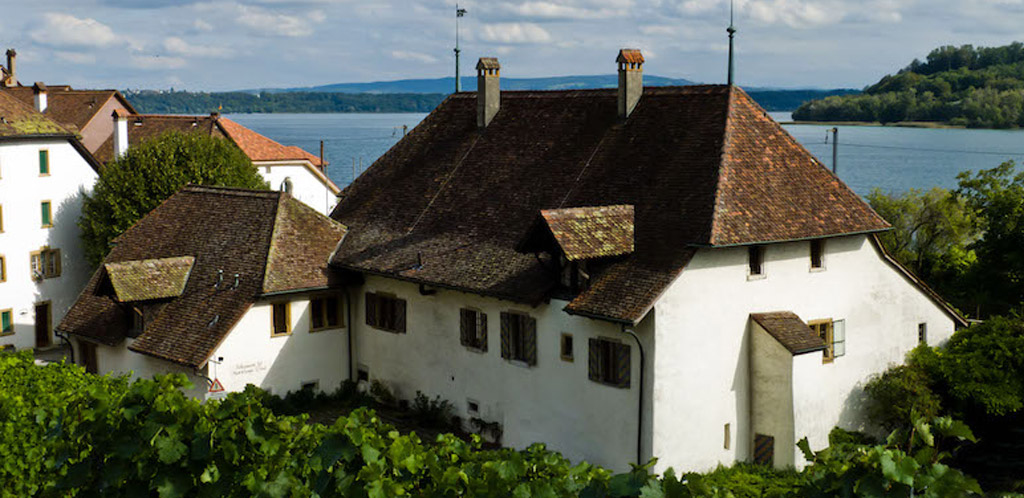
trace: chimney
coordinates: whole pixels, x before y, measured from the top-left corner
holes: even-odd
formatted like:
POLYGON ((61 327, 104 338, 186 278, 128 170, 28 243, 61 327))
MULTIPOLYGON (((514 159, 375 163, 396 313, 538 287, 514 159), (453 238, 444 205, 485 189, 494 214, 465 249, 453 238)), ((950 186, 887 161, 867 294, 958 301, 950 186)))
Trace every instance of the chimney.
POLYGON ((34 102, 36 110, 41 113, 46 111, 47 107, 47 90, 46 85, 42 82, 36 82, 33 86, 34 98, 34 102))
POLYGON ((18 82, 16 76, 16 52, 13 48, 6 51, 7 60, 6 77, 0 82, 0 86, 9 87, 17 86, 18 82))
POLYGON ((644 59, 639 49, 621 49, 616 60, 618 64, 618 114, 620 119, 627 119, 638 103, 643 92, 642 69, 644 59))
POLYGON ((497 59, 492 57, 481 57, 476 67, 478 80, 477 85, 477 123, 479 128, 486 128, 500 109, 500 65, 497 59))
POLYGON ((127 110, 118 108, 112 114, 114 123, 113 136, 113 150, 115 159, 122 157, 127 151, 129 146, 128 139, 128 121, 129 113, 127 110))

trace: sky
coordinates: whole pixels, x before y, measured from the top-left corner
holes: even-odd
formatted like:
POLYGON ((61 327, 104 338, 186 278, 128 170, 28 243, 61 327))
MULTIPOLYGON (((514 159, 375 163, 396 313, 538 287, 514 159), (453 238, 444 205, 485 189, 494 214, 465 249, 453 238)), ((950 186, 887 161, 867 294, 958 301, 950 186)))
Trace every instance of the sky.
MULTIPOLYGON (((17 48, 17 75, 23 83, 71 84, 82 88, 225 90, 284 87, 450 76, 454 73, 455 1, 439 0, 3 0, 0 9, 0 48, 17 48)), ((735 0, 737 85, 794 88, 862 88, 943 44, 1001 45, 1024 38, 1024 0, 735 0)), ((646 57, 645 73, 709 83, 725 82, 727 61, 729 0, 459 0, 468 13, 461 19, 462 75, 471 75, 478 56, 498 56, 504 77, 612 74, 618 48, 640 48, 646 57)))

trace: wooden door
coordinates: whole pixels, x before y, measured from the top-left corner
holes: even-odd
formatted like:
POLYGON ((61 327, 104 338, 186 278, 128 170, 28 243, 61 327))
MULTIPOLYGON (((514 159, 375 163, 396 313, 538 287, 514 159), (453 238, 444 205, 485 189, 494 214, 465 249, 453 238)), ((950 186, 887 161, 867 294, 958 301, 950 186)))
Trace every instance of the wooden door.
POLYGON ((98 373, 98 368, 96 354, 96 348, 95 344, 83 341, 79 341, 82 364, 87 372, 95 374, 98 373))
POLYGON ((51 344, 51 304, 47 302, 35 304, 35 325, 36 347, 41 348, 49 347, 51 344))

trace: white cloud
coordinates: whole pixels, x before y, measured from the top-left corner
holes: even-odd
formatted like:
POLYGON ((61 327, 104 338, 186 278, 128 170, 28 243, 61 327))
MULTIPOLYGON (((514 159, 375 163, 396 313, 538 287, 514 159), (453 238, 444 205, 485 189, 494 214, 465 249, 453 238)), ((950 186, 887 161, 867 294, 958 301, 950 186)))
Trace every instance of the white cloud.
POLYGON ((625 15, 628 2, 612 2, 601 5, 576 5, 553 1, 528 1, 520 4, 507 4, 500 7, 507 12, 524 17, 547 19, 586 20, 591 19, 603 19, 625 15))
POLYGON ((437 58, 428 54, 417 52, 401 50, 396 50, 391 52, 391 56, 396 59, 401 60, 425 63, 434 63, 439 62, 437 58))
POLYGON ((187 56, 217 58, 225 58, 233 55, 234 51, 227 47, 192 44, 178 37, 167 37, 163 43, 164 49, 171 54, 187 56))
POLYGON ((756 20, 766 24, 782 23, 795 28, 807 28, 830 24, 840 21, 843 16, 842 11, 831 9, 818 2, 799 0, 754 0, 747 3, 746 8, 748 14, 756 20))
POLYGON ((193 25, 194 29, 201 32, 209 32, 214 29, 213 25, 203 20, 199 19, 194 22, 193 25))
POLYGON ((239 5, 237 23, 267 34, 291 37, 302 37, 311 35, 313 31, 311 24, 323 22, 326 18, 322 11, 316 10, 311 12, 306 16, 300 16, 276 13, 262 8, 239 5))
POLYGON ((55 51, 54 54, 58 59, 75 64, 92 64, 96 62, 96 58, 95 55, 91 54, 75 52, 61 51, 55 51))
POLYGON ((133 55, 130 60, 135 67, 143 69, 177 69, 185 66, 186 62, 183 58, 177 57, 167 57, 156 55, 133 55))
POLYGON ((504 43, 543 43, 551 41, 552 37, 548 31, 538 25, 529 23, 496 23, 494 24, 486 24, 482 27, 481 36, 484 40, 493 42, 504 43))
POLYGON ((118 42, 119 38, 110 27, 92 18, 78 18, 67 14, 50 12, 45 14, 42 25, 30 33, 32 40, 43 45, 63 47, 108 47, 118 42))

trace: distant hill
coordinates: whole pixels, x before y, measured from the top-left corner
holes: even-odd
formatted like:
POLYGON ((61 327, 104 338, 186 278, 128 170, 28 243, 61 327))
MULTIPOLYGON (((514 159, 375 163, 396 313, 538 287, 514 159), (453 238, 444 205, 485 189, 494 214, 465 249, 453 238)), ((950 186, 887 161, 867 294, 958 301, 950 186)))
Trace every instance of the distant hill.
MULTIPOLYGON (((447 94, 454 91, 454 77, 431 79, 412 79, 363 83, 341 83, 310 87, 242 90, 248 93, 320 92, 331 93, 368 93, 372 94, 409 93, 436 93, 447 94)), ((560 90, 594 88, 612 88, 618 85, 617 74, 605 75, 544 77, 540 78, 510 78, 502 77, 501 84, 503 90, 560 90)), ((691 80, 669 78, 650 75, 644 75, 644 85, 655 86, 681 86, 694 84, 691 80)), ((462 90, 469 91, 476 91, 476 77, 467 77, 462 78, 462 90)))
POLYGON ((1024 44, 1015 42, 1002 47, 945 46, 932 50, 924 62, 916 59, 895 74, 887 75, 859 95, 829 97, 804 103, 794 113, 794 119, 802 121, 845 121, 890 123, 901 122, 935 122, 979 128, 1014 128, 1024 126, 1024 44))

